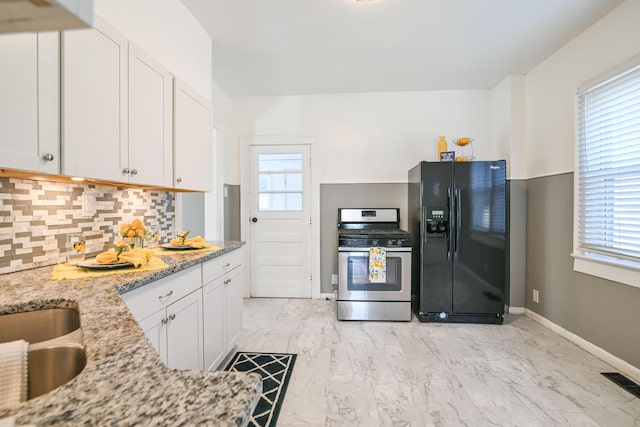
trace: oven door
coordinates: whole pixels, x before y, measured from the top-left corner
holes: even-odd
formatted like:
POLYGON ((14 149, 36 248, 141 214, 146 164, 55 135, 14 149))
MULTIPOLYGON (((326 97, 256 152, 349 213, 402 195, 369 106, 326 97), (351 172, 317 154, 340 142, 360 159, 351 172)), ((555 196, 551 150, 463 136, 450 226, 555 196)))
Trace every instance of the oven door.
POLYGON ((370 283, 369 278, 369 248, 356 248, 340 247, 338 255, 339 260, 338 273, 339 277, 338 294, 338 300, 355 301, 411 301, 411 248, 387 248, 386 259, 386 283, 370 283))

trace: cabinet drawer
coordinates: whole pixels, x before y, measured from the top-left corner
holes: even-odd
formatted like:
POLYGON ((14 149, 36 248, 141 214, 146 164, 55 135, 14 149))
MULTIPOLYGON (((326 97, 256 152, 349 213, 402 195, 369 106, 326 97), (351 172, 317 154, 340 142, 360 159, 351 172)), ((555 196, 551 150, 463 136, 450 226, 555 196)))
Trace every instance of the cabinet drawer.
POLYGON ((122 298, 138 322, 159 310, 180 299, 201 287, 201 267, 198 265, 164 278, 160 279, 149 284, 133 290, 122 295, 122 298))
POLYGON ((206 284, 239 266, 242 264, 242 250, 240 249, 203 263, 203 283, 206 284))

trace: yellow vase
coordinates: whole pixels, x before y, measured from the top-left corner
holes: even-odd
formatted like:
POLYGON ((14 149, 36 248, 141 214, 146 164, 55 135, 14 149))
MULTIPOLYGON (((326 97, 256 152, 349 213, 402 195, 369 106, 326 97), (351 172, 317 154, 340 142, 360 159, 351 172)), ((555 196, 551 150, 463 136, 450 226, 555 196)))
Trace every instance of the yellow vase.
POLYGON ((441 136, 439 137, 438 146, 438 155, 437 160, 440 161, 441 159, 441 153, 447 151, 447 142, 445 136, 441 136))

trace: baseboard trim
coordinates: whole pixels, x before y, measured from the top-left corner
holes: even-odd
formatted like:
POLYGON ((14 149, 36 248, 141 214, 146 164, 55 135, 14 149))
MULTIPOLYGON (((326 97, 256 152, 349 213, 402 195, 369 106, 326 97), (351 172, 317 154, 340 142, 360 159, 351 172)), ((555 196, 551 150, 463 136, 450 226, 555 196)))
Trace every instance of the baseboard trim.
POLYGON ((509 314, 516 315, 521 315, 525 313, 525 308, 523 307, 511 307, 507 306, 506 312, 509 314))
POLYGON ((634 366, 590 342, 552 322, 539 314, 534 312, 529 309, 525 308, 524 315, 544 326, 598 358, 609 364, 616 369, 637 381, 640 381, 640 369, 634 366))
POLYGON ((336 300, 335 293, 321 293, 319 297, 319 299, 324 300, 336 300))

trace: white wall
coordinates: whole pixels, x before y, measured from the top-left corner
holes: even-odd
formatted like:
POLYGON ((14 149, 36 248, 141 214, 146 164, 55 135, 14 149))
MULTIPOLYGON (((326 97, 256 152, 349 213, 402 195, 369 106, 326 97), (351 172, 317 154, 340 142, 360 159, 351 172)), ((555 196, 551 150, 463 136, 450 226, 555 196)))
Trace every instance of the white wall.
POLYGON ((526 179, 525 132, 525 106, 526 100, 525 95, 526 81, 524 75, 513 75, 506 78, 492 89, 491 93, 492 103, 491 124, 492 136, 492 151, 498 158, 507 160, 507 178, 512 179, 526 179))
POLYGON ((583 82, 639 53, 640 47, 640 0, 628 0, 564 46, 527 74, 526 83, 526 144, 527 172, 529 178, 569 172, 574 170, 575 119, 574 115, 575 93, 578 86, 583 82))
POLYGON ((497 159, 491 143, 491 90, 452 91, 334 94, 233 99, 233 133, 226 156, 227 163, 236 167, 229 173, 229 183, 238 184, 240 180, 239 161, 239 138, 245 135, 311 136, 319 139, 319 157, 312 162, 319 168, 320 183, 406 182, 408 169, 421 160, 436 160, 438 135, 447 135, 450 150, 456 149, 451 142, 454 137, 473 136, 475 153, 479 160, 497 159))
POLYGON ((174 75, 184 81, 207 99, 211 101, 212 87, 212 40, 180 0, 95 0, 95 13, 101 17, 165 66, 174 75))

